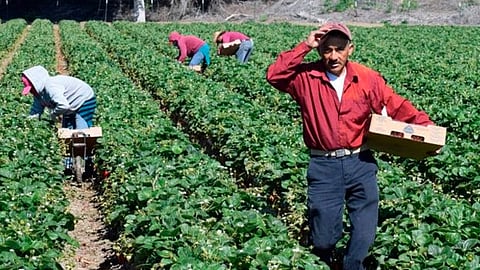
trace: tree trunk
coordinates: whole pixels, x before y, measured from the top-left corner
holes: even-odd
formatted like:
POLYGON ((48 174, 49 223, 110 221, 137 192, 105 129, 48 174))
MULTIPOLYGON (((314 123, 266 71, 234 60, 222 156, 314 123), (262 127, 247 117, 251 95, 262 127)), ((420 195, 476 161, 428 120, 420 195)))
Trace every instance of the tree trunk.
POLYGON ((146 22, 145 7, 145 0, 135 0, 135 6, 136 22, 146 22))

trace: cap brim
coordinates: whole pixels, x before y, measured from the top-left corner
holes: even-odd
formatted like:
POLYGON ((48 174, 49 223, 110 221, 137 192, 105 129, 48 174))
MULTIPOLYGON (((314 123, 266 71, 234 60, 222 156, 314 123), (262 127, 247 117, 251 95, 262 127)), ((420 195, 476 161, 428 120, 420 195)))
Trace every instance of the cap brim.
POLYGON ((22 95, 28 95, 30 92, 32 88, 31 86, 28 86, 24 87, 24 88, 22 92, 22 95))
POLYGON ((338 23, 328 23, 321 26, 320 26, 319 30, 324 32, 324 34, 321 40, 325 40, 332 32, 338 32, 343 34, 348 40, 352 40, 352 36, 350 31, 346 25, 338 23))

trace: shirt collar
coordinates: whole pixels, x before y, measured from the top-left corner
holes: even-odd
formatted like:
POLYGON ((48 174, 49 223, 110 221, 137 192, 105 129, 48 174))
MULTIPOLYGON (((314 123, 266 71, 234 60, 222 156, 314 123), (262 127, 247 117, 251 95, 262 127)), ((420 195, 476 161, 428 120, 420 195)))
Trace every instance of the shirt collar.
MULTIPOLYGON (((325 66, 321 60, 319 62, 319 68, 317 69, 312 69, 310 72, 310 76, 320 78, 324 81, 329 81, 328 77, 326 73, 326 71, 325 66)), ((345 81, 350 82, 358 82, 359 77, 351 62, 349 61, 348 61, 346 66, 347 70, 347 75, 346 73, 345 81)))

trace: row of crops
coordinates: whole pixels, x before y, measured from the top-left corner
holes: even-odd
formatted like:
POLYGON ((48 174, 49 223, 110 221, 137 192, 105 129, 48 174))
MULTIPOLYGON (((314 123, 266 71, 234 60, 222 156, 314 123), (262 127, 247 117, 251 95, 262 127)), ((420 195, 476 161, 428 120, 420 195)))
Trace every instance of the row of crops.
MULTIPOLYGON (((94 21, 84 23, 63 20, 59 25, 63 52, 68 62, 70 74, 89 82, 96 89, 98 105, 96 124, 103 128, 103 138, 98 148, 96 161, 100 170, 110 170, 110 176, 102 181, 102 204, 106 223, 115 235, 115 250, 138 269, 328 269, 309 252, 305 214, 305 172, 309 157, 302 141, 298 109, 290 98, 270 87, 264 78, 266 69, 280 51, 290 48, 305 38, 312 27, 284 24, 169 24, 117 22, 110 24, 94 21), (248 65, 239 65, 234 58, 212 56, 212 64, 203 76, 174 61, 177 51, 167 43, 168 32, 173 31, 200 36, 211 44, 211 33, 224 29, 240 30, 255 38, 255 50, 248 65)), ((473 27, 423 27, 391 26, 379 28, 352 27, 356 49, 353 58, 382 72, 391 85, 420 108, 426 110, 437 124, 448 128, 447 144, 441 154, 418 162, 378 153, 381 200, 377 238, 371 252, 381 269, 480 269, 479 164, 479 69, 480 50, 477 45, 480 29, 473 27)), ((53 23, 38 19, 29 27, 24 20, 11 20, 0 25, 0 58, 4 58, 24 36, 1 81, 2 148, 0 152, 0 215, 7 225, 0 228, 0 269, 21 265, 26 269, 59 269, 57 262, 65 243, 75 243, 66 233, 72 227, 73 217, 65 211, 67 202, 60 186, 63 181, 60 148, 55 138, 55 130, 45 121, 25 121, 31 99, 20 95, 20 72, 31 65, 42 64, 54 74, 55 60, 53 23)), ((348 240, 348 227, 339 247, 348 240)), ((313 53, 306 59, 313 60, 317 56, 313 53)))

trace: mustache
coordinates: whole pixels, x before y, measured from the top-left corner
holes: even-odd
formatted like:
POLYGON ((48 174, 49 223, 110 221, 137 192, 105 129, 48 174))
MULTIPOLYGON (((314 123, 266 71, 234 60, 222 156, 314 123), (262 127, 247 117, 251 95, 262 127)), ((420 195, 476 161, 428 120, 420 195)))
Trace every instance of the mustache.
POLYGON ((328 60, 327 63, 327 65, 333 65, 341 63, 340 61, 336 60, 328 60))

